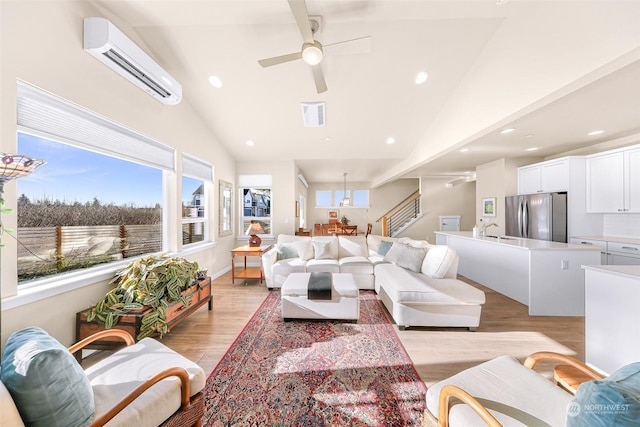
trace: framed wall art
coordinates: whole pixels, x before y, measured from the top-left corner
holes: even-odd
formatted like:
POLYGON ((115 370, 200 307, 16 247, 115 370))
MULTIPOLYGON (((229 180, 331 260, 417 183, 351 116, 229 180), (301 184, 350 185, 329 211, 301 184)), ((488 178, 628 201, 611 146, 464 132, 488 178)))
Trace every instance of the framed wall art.
POLYGON ((483 216, 491 217, 495 217, 496 215, 496 199, 497 198, 494 197, 490 198, 483 198, 482 201, 482 208, 483 216))

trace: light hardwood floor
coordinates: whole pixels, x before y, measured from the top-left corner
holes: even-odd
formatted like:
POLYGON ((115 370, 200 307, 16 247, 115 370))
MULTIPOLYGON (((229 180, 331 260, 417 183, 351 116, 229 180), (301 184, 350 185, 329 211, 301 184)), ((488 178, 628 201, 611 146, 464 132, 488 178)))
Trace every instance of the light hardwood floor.
MULTIPOLYGON (((563 352, 584 361, 584 317, 561 317, 529 316, 525 306, 463 277, 459 278, 485 291, 487 301, 483 308, 480 326, 474 333, 460 328, 411 328, 397 333, 423 381, 429 386, 464 369, 503 354, 510 354, 522 360, 531 353, 542 350, 563 352)), ((211 372, 269 292, 264 285, 255 280, 248 280, 245 285, 242 280, 237 280, 235 285, 231 285, 231 275, 228 273, 213 281, 213 311, 208 311, 205 305, 162 338, 163 343, 202 366, 206 373, 211 372)), ((541 365, 541 372, 549 377, 551 370, 549 366, 541 365)))

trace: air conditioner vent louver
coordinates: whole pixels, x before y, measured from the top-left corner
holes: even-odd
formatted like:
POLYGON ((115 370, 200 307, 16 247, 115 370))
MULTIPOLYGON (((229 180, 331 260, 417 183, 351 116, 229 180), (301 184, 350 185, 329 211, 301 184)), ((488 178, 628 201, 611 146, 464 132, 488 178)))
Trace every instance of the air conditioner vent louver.
POLYGON ((142 81, 151 89, 160 96, 166 98, 171 95, 168 91, 163 89, 161 86, 130 62, 113 50, 108 50, 103 54, 108 58, 138 79, 142 81))
POLYGON ((93 17, 84 19, 84 49, 96 58, 163 104, 174 105, 180 102, 182 95, 182 86, 166 71, 130 39, 109 21, 104 18, 93 17))
POLYGON ((325 102, 305 102, 301 103, 303 119, 304 127, 316 127, 325 126, 325 102))

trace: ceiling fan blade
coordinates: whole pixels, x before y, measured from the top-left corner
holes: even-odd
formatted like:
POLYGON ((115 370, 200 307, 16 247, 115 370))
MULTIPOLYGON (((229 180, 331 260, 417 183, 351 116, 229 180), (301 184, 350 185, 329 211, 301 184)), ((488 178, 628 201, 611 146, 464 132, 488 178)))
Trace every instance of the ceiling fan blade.
POLYGON ((303 39, 305 43, 309 43, 313 44, 314 40, 309 19, 308 11, 304 0, 288 0, 288 2, 295 19, 303 39))
POLYGON ((370 37, 372 36, 362 36, 364 37, 359 37, 347 40, 345 40, 328 44, 322 44, 323 48, 325 48, 346 43, 354 42, 359 41, 367 41, 372 38, 370 37))
POLYGON ((268 67, 288 62, 302 58, 302 52, 297 52, 293 53, 264 59, 258 61, 262 67, 268 67))
POLYGON ((311 67, 312 69, 314 79, 317 91, 317 93, 322 93, 326 91, 328 89, 325 81, 322 69, 320 64, 318 64, 311 67))

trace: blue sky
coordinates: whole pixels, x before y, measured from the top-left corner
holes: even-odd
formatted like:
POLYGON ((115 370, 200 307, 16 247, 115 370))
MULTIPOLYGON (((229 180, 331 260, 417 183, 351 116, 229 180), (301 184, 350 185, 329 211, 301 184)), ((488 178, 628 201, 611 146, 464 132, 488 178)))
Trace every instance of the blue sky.
POLYGON ((133 205, 140 207, 152 207, 162 202, 162 174, 160 170, 91 152, 26 134, 18 133, 18 153, 34 158, 41 159, 47 162, 32 174, 19 180, 17 194, 25 194, 32 200, 48 199, 64 201, 70 203, 77 201, 83 203, 97 198, 102 204, 133 205))

